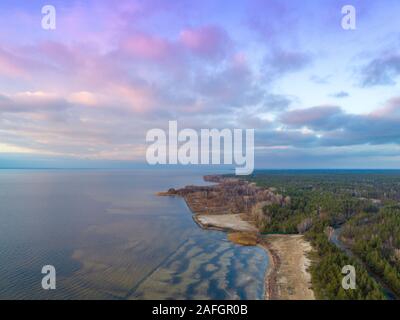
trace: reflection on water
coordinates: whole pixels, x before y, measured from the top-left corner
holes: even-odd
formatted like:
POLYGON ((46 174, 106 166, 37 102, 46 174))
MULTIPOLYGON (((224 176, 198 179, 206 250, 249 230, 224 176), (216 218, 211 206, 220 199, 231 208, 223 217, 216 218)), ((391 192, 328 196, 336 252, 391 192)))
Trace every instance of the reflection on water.
POLYGON ((220 233, 213 231, 203 231, 212 233, 202 235, 188 240, 152 274, 136 287, 132 291, 128 298, 135 299, 242 299, 253 299, 262 298, 264 289, 263 276, 266 266, 265 254, 262 249, 245 247, 234 245, 222 238, 220 233))
POLYGON ((201 299, 228 298, 257 299, 263 297, 264 275, 267 264, 267 256, 262 249, 238 246, 228 242, 224 233, 199 229, 192 219, 191 214, 183 200, 179 198, 157 197, 153 193, 173 187, 204 183, 200 174, 186 171, 176 172, 137 170, 122 171, 62 170, 1 170, 0 175, 0 298, 23 299, 36 298, 87 299, 136 299, 159 298, 182 299, 197 298, 201 299), (47 264, 55 265, 57 272, 57 289, 53 291, 41 290, 41 267, 47 264))

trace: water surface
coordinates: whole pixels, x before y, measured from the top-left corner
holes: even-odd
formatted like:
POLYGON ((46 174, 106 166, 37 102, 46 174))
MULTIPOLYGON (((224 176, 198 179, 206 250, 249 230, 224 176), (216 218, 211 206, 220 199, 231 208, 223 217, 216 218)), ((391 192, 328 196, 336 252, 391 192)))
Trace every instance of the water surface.
POLYGON ((181 198, 155 196, 155 192, 192 184, 204 184, 201 173, 188 171, 134 170, 0 170, 0 299, 218 299, 259 299, 263 297, 265 272, 269 259, 262 249, 255 247, 243 247, 228 242, 223 232, 202 230, 193 222, 191 213, 181 198), (46 291, 41 288, 41 268, 45 265, 54 265, 57 272, 57 290, 46 291))

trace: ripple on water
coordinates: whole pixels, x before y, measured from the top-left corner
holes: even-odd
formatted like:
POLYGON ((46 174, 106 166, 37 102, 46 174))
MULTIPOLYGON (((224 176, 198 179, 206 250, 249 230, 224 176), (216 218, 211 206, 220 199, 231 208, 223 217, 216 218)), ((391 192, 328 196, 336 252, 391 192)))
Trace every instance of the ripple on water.
POLYGON ((264 276, 267 266, 267 256, 263 249, 256 247, 244 247, 228 242, 224 233, 213 231, 204 231, 202 235, 188 241, 181 247, 153 273, 140 284, 129 298, 136 299, 263 299, 264 294, 264 276))
POLYGON ((75 170, 8 171, 0 171, 0 299, 147 299, 151 298, 170 299, 223 299, 228 298, 263 299, 264 275, 268 261, 267 255, 262 249, 243 247, 227 242, 225 233, 202 230, 193 222, 191 214, 184 201, 180 198, 156 197, 154 193, 167 188, 201 183, 201 174, 142 171, 95 171, 75 170), (41 267, 48 264, 55 265, 57 272, 57 290, 45 291, 41 289, 41 267))

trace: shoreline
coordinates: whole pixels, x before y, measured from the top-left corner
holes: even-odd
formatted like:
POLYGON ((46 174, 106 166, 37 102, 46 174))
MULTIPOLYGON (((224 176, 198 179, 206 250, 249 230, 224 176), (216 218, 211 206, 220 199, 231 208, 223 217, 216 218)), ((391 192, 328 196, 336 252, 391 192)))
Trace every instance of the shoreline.
POLYGON ((303 235, 272 234, 263 237, 261 244, 269 254, 272 266, 266 275, 266 286, 265 299, 270 300, 315 300, 315 296, 312 289, 311 276, 308 270, 312 261, 308 258, 308 254, 313 250, 309 242, 305 240, 303 235))
MULTIPOLYGON (((277 269, 279 265, 279 258, 275 252, 265 243, 262 240, 255 245, 256 246, 262 248, 266 253, 268 257, 268 265, 265 273, 264 280, 264 300, 274 300, 278 299, 277 290, 277 283, 276 279, 277 269)), ((224 232, 228 235, 229 232, 237 232, 237 230, 230 228, 213 225, 206 225, 201 222, 198 217, 202 215, 192 212, 192 217, 195 222, 201 229, 206 230, 211 230, 224 232)))
MULTIPOLYGON (((311 288, 311 276, 307 270, 310 265, 310 260, 307 256, 311 249, 310 243, 305 240, 303 235, 274 234, 261 236, 259 232, 249 231, 243 231, 243 229, 236 229, 228 226, 209 224, 205 224, 199 219, 205 215, 197 214, 193 214, 193 219, 199 227, 205 230, 213 230, 225 232, 228 236, 233 233, 246 233, 255 234, 258 240, 254 245, 260 247, 267 253, 269 263, 265 273, 264 282, 265 286, 264 293, 264 300, 314 300, 315 296, 311 288)), ((241 242, 232 241, 232 242, 243 246, 241 242)), ((236 219, 241 219, 238 214, 236 219)))
MULTIPOLYGON (((214 180, 218 183, 213 186, 204 187, 188 186, 179 190, 171 189, 166 192, 158 192, 158 196, 177 196, 182 197, 192 214, 193 221, 202 229, 226 232, 228 240, 239 245, 257 246, 263 249, 268 256, 269 263, 264 278, 264 300, 311 300, 315 299, 314 293, 311 287, 311 276, 307 269, 310 265, 310 261, 307 256, 311 248, 310 243, 301 235, 276 234, 272 235, 261 235, 251 218, 251 214, 236 212, 226 205, 227 200, 223 198, 225 191, 236 187, 233 179, 224 180, 223 176, 205 176, 206 181, 214 180), (215 201, 210 200, 209 193, 217 193, 215 201)), ((259 192, 260 188, 244 183, 245 187, 255 188, 259 192)), ((234 201, 241 197, 233 195, 234 201)), ((242 187, 244 182, 238 182, 242 187)), ((255 201, 254 206, 260 202, 255 201)), ((229 197, 227 201, 233 201, 229 197)))
POLYGON ((269 258, 269 264, 266 272, 265 275, 264 281, 265 285, 264 296, 264 300, 276 300, 278 299, 277 288, 277 278, 276 280, 278 265, 279 267, 279 258, 274 251, 265 244, 266 243, 262 243, 258 245, 265 250, 269 258))

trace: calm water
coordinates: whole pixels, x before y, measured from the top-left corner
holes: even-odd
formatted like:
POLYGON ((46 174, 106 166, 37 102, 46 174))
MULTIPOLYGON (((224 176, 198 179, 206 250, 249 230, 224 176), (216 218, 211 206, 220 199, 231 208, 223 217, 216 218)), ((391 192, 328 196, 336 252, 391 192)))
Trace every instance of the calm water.
POLYGON ((110 171, 76 170, 0 170, 0 299, 152 299, 259 299, 263 297, 265 271, 268 263, 268 257, 262 249, 255 247, 242 247, 228 242, 223 232, 201 230, 193 221, 189 210, 181 198, 155 197, 155 192, 191 184, 204 184, 201 173, 185 171, 168 172, 144 170, 110 171), (48 264, 54 265, 57 271, 57 290, 46 291, 41 288, 41 267, 48 264))

